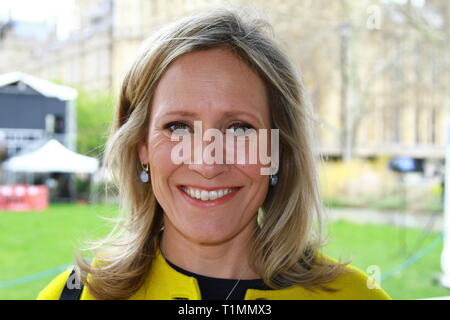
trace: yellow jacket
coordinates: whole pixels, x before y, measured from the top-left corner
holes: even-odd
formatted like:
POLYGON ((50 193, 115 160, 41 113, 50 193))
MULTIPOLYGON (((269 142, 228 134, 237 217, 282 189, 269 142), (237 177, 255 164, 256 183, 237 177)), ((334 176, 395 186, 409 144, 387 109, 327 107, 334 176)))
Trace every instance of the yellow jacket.
MULTIPOLYGON (((278 290, 264 290, 248 289, 245 295, 245 300, 267 299, 272 300, 352 300, 356 299, 371 300, 380 300, 391 299, 387 293, 380 288, 375 288, 369 289, 368 283, 369 277, 362 271, 352 266, 347 266, 346 269, 354 272, 341 274, 335 281, 325 284, 329 287, 340 290, 336 292, 328 292, 317 289, 313 291, 297 286, 278 290)), ((196 279, 180 273, 172 268, 166 261, 163 256, 159 253, 155 260, 145 283, 130 299, 133 300, 169 300, 182 297, 191 300, 200 300, 201 296, 199 286, 196 279)), ((45 288, 38 295, 38 300, 58 300, 65 285, 67 279, 71 273, 71 269, 69 269, 59 275, 45 288)), ((90 300, 95 299, 91 294, 85 285, 80 300, 90 300)))

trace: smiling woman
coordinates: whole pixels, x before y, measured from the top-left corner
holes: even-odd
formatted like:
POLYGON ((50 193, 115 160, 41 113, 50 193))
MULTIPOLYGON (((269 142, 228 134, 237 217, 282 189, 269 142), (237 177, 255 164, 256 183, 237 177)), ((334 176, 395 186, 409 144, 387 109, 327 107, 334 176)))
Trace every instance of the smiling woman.
MULTIPOLYGON (((263 20, 246 16, 243 12, 217 10, 185 18, 160 30, 145 43, 139 56, 125 77, 115 120, 105 155, 106 165, 111 169, 123 200, 124 225, 118 224, 113 233, 94 247, 96 260, 91 264, 79 259, 71 276, 69 270, 57 277, 40 295, 40 299, 57 299, 61 297, 78 297, 84 299, 389 299, 382 289, 367 286, 369 278, 360 270, 321 254, 322 239, 322 209, 318 189, 311 134, 310 111, 304 97, 302 84, 294 68, 275 42, 265 31, 270 26, 263 20), (267 163, 230 161, 223 163, 201 161, 190 163, 174 162, 171 155, 177 143, 173 138, 174 133, 189 136, 195 134, 194 121, 199 121, 203 130, 216 130, 247 138, 247 131, 279 130, 279 168, 269 176, 260 173, 267 163), (83 286, 76 289, 72 279, 80 279, 83 286)), ((216 148, 215 153, 240 151, 224 142, 222 151, 216 148)), ((193 140, 193 153, 202 148, 205 140, 193 140)), ((272 141, 258 142, 258 149, 269 150, 272 141)), ((247 157, 253 151, 245 149, 247 157)))

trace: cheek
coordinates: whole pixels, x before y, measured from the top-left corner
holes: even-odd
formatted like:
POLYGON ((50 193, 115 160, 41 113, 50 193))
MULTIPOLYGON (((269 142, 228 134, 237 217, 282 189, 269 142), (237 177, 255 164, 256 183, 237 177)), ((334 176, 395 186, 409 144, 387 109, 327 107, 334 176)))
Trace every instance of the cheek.
MULTIPOLYGON (((277 163, 277 155, 279 147, 277 134, 273 133, 268 130, 261 130, 244 139, 237 139, 231 140, 227 136, 225 153, 228 159, 233 159, 234 163, 239 165, 243 164, 250 165, 257 165, 260 167, 270 167, 272 163, 277 163), (272 138, 274 138, 274 144, 271 143, 272 138)), ((251 172, 254 169, 250 168, 251 172)))
POLYGON ((168 186, 168 181, 170 177, 173 172, 178 166, 174 164, 171 160, 171 151, 173 146, 173 142, 167 140, 163 137, 156 136, 154 137, 150 137, 148 142, 149 150, 149 164, 151 172, 152 185, 156 196, 164 188, 168 186))
POLYGON ((265 166, 258 164, 242 164, 244 165, 238 164, 233 165, 246 176, 251 179, 252 183, 261 183, 267 179, 267 176, 261 175, 261 168, 264 168, 265 166))
POLYGON ((235 165, 236 169, 239 170, 241 174, 246 176, 251 182, 249 186, 249 191, 248 193, 249 201, 254 202, 263 202, 267 193, 269 184, 269 179, 267 175, 261 175, 261 168, 264 168, 266 166, 258 165, 235 165))

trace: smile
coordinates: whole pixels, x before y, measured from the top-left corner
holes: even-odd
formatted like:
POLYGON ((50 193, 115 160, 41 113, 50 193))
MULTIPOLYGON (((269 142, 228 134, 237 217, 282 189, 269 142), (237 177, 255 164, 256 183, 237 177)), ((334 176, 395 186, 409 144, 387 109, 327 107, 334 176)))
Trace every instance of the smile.
POLYGON ((178 187, 186 194, 191 198, 203 201, 210 201, 222 198, 229 194, 233 193, 240 189, 241 188, 230 188, 218 189, 210 191, 202 189, 183 186, 178 187))

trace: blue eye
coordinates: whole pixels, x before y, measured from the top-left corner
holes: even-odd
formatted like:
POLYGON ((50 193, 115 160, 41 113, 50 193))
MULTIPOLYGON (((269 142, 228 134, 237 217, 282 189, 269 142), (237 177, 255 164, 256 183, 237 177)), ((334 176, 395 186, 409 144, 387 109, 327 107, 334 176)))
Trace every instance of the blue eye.
POLYGON ((254 129, 251 125, 244 123, 233 123, 233 124, 229 126, 227 130, 231 130, 233 131, 232 133, 237 136, 241 136, 248 135, 251 131, 251 129, 255 130, 254 129))
POLYGON ((182 134, 185 133, 191 133, 192 131, 189 125, 185 123, 181 122, 172 122, 165 125, 164 128, 165 129, 169 130, 172 133, 182 134))

